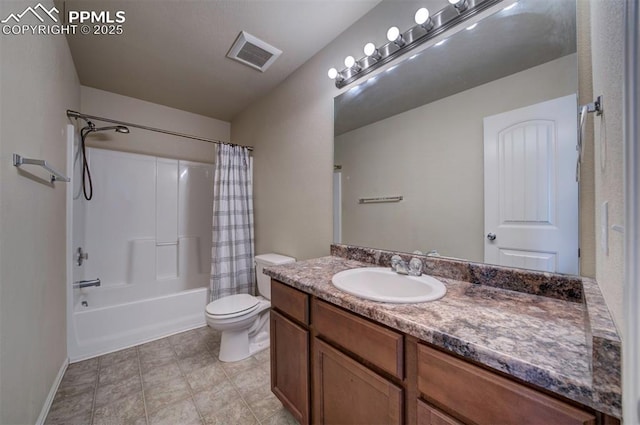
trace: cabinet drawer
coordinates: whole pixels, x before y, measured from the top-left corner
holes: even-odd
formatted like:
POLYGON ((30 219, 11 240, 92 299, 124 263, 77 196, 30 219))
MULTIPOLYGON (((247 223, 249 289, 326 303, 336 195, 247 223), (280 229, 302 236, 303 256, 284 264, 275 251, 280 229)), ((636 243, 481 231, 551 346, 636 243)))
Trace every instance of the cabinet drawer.
POLYGON ((272 307, 277 309, 284 313, 291 318, 303 324, 308 325, 309 323, 309 296, 305 293, 272 279, 271 282, 271 299, 272 307))
POLYGON ((427 400, 448 410, 467 421, 479 424, 555 424, 595 424, 595 416, 534 390, 424 345, 418 344, 418 390, 427 400))
POLYGON ((314 299, 312 306, 313 310, 313 326, 318 333, 372 364, 398 378, 403 380, 403 338, 402 334, 395 332, 324 302, 314 299))

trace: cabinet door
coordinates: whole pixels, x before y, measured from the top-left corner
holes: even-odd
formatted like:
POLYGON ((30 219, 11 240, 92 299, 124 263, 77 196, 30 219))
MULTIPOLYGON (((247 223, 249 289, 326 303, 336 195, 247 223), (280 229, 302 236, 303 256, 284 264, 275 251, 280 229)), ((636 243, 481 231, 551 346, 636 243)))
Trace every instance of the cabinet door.
POLYGON ((314 423, 323 424, 402 424, 403 396, 402 389, 315 337, 314 347, 314 423))
POLYGON ((462 425, 462 423, 438 410, 424 402, 418 399, 417 404, 417 425, 462 425))
POLYGON ((309 424, 309 332, 273 310, 270 313, 271 363, 271 385, 272 391, 296 419, 301 424, 309 424))

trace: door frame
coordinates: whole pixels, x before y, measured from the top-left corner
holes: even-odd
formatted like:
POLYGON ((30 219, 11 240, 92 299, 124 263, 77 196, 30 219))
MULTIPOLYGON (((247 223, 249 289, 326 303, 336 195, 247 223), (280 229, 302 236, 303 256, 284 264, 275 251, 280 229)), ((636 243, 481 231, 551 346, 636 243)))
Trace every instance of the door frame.
POLYGON ((624 235, 625 253, 624 293, 623 308, 624 315, 622 376, 623 396, 623 417, 626 423, 640 423, 640 308, 640 236, 640 148, 638 144, 640 137, 640 99, 638 95, 640 88, 640 67, 637 63, 640 59, 640 9, 637 0, 626 0, 626 20, 625 63, 623 89, 624 133, 624 167, 625 231, 624 235))

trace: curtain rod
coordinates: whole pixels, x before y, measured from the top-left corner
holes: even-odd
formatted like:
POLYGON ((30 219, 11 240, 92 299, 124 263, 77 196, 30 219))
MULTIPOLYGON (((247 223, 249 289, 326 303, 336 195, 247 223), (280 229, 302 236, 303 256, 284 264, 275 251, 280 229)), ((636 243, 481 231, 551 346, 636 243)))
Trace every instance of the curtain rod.
POLYGON ((220 144, 234 146, 240 146, 246 148, 250 151, 254 151, 252 146, 244 146, 229 142, 220 141, 182 133, 161 129, 153 127, 106 118, 84 114, 71 110, 67 110, 67 115, 69 118, 82 119, 86 121, 89 119, 130 127, 176 136, 191 139, 217 144, 220 144))

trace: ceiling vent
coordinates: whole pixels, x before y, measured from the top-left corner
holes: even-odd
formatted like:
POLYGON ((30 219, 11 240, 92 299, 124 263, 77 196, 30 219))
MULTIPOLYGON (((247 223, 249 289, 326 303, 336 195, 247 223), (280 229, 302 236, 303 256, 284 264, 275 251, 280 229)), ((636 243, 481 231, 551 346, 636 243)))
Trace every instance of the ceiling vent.
POLYGON ((237 38, 226 57, 233 59, 262 72, 266 71, 281 54, 282 51, 242 30, 237 38))

